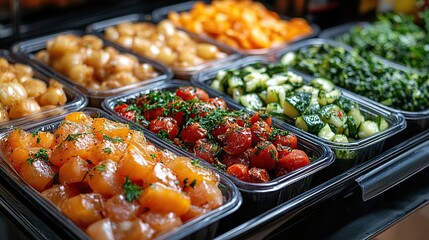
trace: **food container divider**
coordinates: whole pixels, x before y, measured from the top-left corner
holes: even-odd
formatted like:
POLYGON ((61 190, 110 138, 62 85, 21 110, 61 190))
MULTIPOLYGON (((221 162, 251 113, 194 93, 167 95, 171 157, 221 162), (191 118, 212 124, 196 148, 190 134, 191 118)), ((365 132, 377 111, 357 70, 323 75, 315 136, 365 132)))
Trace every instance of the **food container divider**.
MULTIPOLYGON (((241 196, 238 190, 230 180, 220 174, 220 180, 221 188, 225 201, 224 205, 190 221, 177 228, 159 236, 157 239, 179 239, 186 238, 193 239, 200 238, 209 239, 213 238, 219 224, 219 220, 237 210, 241 204, 242 200, 241 196)), ((12 184, 17 194, 31 202, 35 208, 42 210, 45 216, 65 234, 67 239, 90 239, 88 235, 68 218, 59 211, 59 209, 45 199, 34 189, 25 183, 23 179, 19 176, 6 159, 2 151, 0 154, 0 171, 4 172, 2 179, 12 184)), ((32 123, 21 126, 22 129, 28 131, 48 131, 53 132, 64 119, 65 114, 37 123, 32 123)), ((83 112, 94 117, 102 117, 121 122, 125 122, 97 108, 84 108, 83 112)), ((153 143, 158 148, 165 149, 179 156, 183 156, 182 153, 161 142, 157 139, 145 134, 146 139, 153 143)), ((4 139, 12 130, 0 133, 0 139, 4 139)), ((133 129, 141 130, 138 128, 130 127, 133 129)))
MULTIPOLYGON (((375 117, 378 115, 384 117, 389 124, 389 128, 370 137, 347 143, 338 143, 327 140, 306 132, 295 126, 282 120, 273 117, 273 121, 282 126, 287 126, 295 132, 300 132, 304 135, 311 137, 331 148, 335 152, 337 150, 345 150, 356 154, 357 157, 349 159, 336 159, 332 166, 329 167, 329 178, 361 162, 364 162, 382 152, 383 145, 387 139, 394 138, 400 131, 404 130, 406 126, 406 122, 401 114, 383 109, 379 103, 375 103, 369 104, 362 99, 357 95, 340 88, 344 97, 358 103, 363 114, 367 116, 375 117)), ((267 64, 271 63, 268 59, 261 57, 247 57, 233 64, 225 66, 220 66, 215 69, 197 74, 191 80, 193 83, 207 91, 209 94, 221 96, 230 104, 237 104, 232 97, 225 93, 213 89, 209 86, 215 78, 218 71, 223 70, 233 70, 242 68, 254 64, 267 64)), ((293 70, 291 71, 303 77, 304 83, 309 83, 312 77, 293 70)))
MULTIPOLYGON (((320 27, 317 25, 309 21, 307 21, 313 30, 311 34, 297 38, 289 42, 284 43, 270 48, 256 49, 246 50, 232 47, 222 43, 218 43, 238 52, 242 55, 262 55, 268 57, 274 57, 275 53, 282 49, 287 48, 290 44, 306 39, 317 37, 320 31, 320 27)), ((190 11, 194 5, 198 1, 190 1, 156 9, 151 13, 153 22, 158 22, 168 17, 169 12, 183 12, 190 11)), ((285 16, 279 15, 281 19, 285 20, 289 20, 291 18, 285 16)), ((211 39, 216 42, 219 42, 214 39, 208 36, 204 35, 202 36, 206 38, 211 39)), ((270 6, 266 6, 268 10, 275 11, 270 6)), ((205 4, 210 3, 210 1, 203 1, 205 4)), ((191 33, 198 36, 202 34, 191 33)), ((187 32, 191 31, 185 30, 187 32)))
POLYGON ((46 49, 46 45, 49 40, 54 39, 57 35, 72 34, 80 37, 86 34, 84 31, 76 30, 70 30, 23 41, 15 44, 12 48, 13 52, 24 59, 28 64, 41 71, 44 71, 51 76, 62 80, 62 82, 66 82, 74 86, 84 93, 89 98, 89 106, 95 107, 99 107, 104 99, 109 96, 118 94, 137 88, 142 87, 152 82, 169 80, 172 76, 171 70, 165 66, 157 63, 153 61, 134 54, 117 47, 109 42, 103 40, 103 46, 106 47, 110 46, 116 49, 121 53, 134 55, 140 63, 147 63, 152 65, 155 70, 159 72, 159 76, 136 83, 120 87, 115 89, 103 90, 96 90, 90 89, 70 79, 49 66, 42 63, 35 56, 36 52, 46 49))
POLYGON ((64 82, 60 79, 54 76, 53 77, 38 69, 30 65, 24 60, 17 56, 16 56, 7 50, 0 50, 0 57, 7 59, 11 63, 20 63, 28 65, 32 67, 34 73, 34 77, 43 81, 48 85, 50 79, 54 79, 63 85, 63 89, 67 97, 67 101, 65 105, 49 109, 46 109, 40 112, 29 115, 16 119, 0 123, 0 129, 7 128, 11 128, 16 127, 29 122, 35 121, 39 121, 43 119, 58 115, 64 112, 76 111, 82 109, 87 105, 88 101, 86 97, 78 90, 69 84, 64 82))
MULTIPOLYGON (((266 183, 253 183, 245 182, 222 171, 216 169, 220 174, 227 177, 237 186, 241 193, 243 198, 243 204, 239 211, 232 215, 232 220, 226 223, 233 224, 261 213, 309 189, 312 179, 313 174, 330 165, 333 161, 332 151, 327 147, 311 137, 303 134, 301 132, 291 128, 287 125, 281 125, 274 123, 274 127, 292 132, 297 135, 299 144, 298 148, 304 150, 307 154, 315 156, 316 159, 311 164, 274 179, 266 183)), ((195 86, 188 81, 173 80, 165 83, 157 82, 147 86, 145 90, 138 90, 124 94, 107 98, 102 105, 103 109, 110 113, 130 122, 130 124, 143 128, 146 136, 157 136, 153 133, 137 124, 117 114, 114 110, 115 105, 121 102, 125 102, 130 99, 134 99, 142 94, 147 93, 151 90, 161 90, 174 91, 182 86, 195 86)), ((235 104, 227 103, 229 109, 237 110, 245 108, 235 104)), ((176 149, 191 157, 196 158, 194 155, 174 145, 176 149)), ((219 95, 209 93, 209 97, 214 97, 219 95)), ((168 144, 172 144, 164 140, 160 140, 168 144)))
MULTIPOLYGON (((223 45, 216 42, 209 38, 187 32, 194 41, 199 42, 206 42, 215 45, 221 51, 229 55, 225 58, 209 61, 195 66, 183 67, 170 67, 175 75, 175 78, 185 79, 189 79, 191 76, 199 71, 210 68, 219 64, 233 61, 239 57, 237 52, 223 45)), ((133 51, 122 46, 105 38, 104 34, 105 28, 112 27, 118 25, 122 23, 134 23, 141 22, 156 23, 150 20, 150 16, 141 14, 133 14, 124 16, 106 20, 89 25, 86 30, 89 34, 94 34, 106 41, 111 43, 111 44, 124 51, 133 51)), ((155 59, 151 61, 159 62, 159 64, 163 64, 155 59)), ((140 56, 142 56, 137 53, 133 53, 140 56)))

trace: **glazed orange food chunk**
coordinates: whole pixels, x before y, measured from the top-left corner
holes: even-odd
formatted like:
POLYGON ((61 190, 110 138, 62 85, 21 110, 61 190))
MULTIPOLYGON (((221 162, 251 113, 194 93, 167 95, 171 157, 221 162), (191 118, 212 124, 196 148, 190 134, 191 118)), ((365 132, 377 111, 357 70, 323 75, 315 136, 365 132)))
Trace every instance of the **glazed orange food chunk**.
POLYGON ((196 217, 217 208, 223 204, 224 198, 219 186, 219 176, 199 163, 185 157, 179 157, 165 150, 160 150, 146 140, 142 132, 130 129, 128 125, 103 118, 93 118, 81 112, 69 113, 53 133, 45 132, 28 132, 18 129, 11 131, 7 137, 1 140, 1 148, 5 157, 20 176, 43 196, 58 207, 60 211, 95 239, 151 239, 169 231, 196 217))
POLYGON ((188 34, 183 31, 177 30, 171 21, 164 20, 156 25, 148 22, 124 23, 106 29, 105 33, 105 37, 111 41, 115 42, 141 55, 161 62, 167 65, 175 67, 189 67, 199 65, 209 61, 226 57, 226 54, 218 49, 215 45, 203 42, 198 42, 191 38, 188 34))
POLYGON ((207 35, 227 45, 245 50, 254 49, 270 48, 283 43, 289 42, 312 33, 312 29, 305 19, 297 18, 293 18, 287 21, 280 18, 278 14, 267 9, 260 3, 248 1, 214 1, 210 4, 205 4, 201 2, 197 2, 194 6, 191 11, 181 13, 171 12, 168 17, 174 24, 187 30, 195 33, 207 35))
POLYGON ((66 76, 80 85, 95 90, 106 90, 113 89, 140 82, 160 75, 150 64, 139 62, 135 56, 128 54, 123 54, 114 48, 107 46, 106 48, 101 39, 93 35, 85 35, 81 37, 71 34, 64 34, 56 37, 48 41, 46 45, 46 50, 42 50, 36 53, 36 58, 43 63, 66 76))
POLYGON ((51 108, 64 105, 67 101, 67 97, 63 89, 62 85, 54 80, 50 81, 49 85, 39 79, 35 78, 33 69, 27 65, 19 63, 11 63, 5 58, 0 57, 0 122, 6 122, 15 119, 51 108))

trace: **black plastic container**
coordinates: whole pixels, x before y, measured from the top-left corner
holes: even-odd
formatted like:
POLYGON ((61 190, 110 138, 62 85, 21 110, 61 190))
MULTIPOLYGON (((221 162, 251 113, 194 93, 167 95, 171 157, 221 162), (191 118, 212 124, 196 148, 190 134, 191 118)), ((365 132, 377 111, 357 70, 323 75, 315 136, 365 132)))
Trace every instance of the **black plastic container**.
MULTIPOLYGON (((293 40, 274 47, 261 49, 244 50, 244 49, 230 47, 221 43, 220 44, 225 46, 238 52, 243 55, 262 55, 272 57, 276 52, 289 46, 289 44, 302 40, 317 37, 320 31, 320 27, 313 23, 308 22, 312 29, 312 33, 305 36, 298 37, 293 40)), ((190 11, 193 7, 196 1, 189 1, 191 2, 186 2, 168 6, 157 9, 151 12, 153 22, 158 22, 168 17, 169 12, 183 12, 190 11)), ((288 20, 291 18, 284 16, 279 16, 284 20, 288 20)), ((209 4, 211 1, 202 1, 209 4)), ((212 39, 211 37, 205 36, 204 37, 212 39)), ((266 6, 269 9, 273 11, 270 7, 266 6)))
MULTIPOLYGON (((429 128, 429 108, 425 110, 416 112, 406 111, 397 109, 387 106, 381 104, 364 96, 360 96, 365 102, 371 105, 375 105, 394 113, 398 113, 402 114, 407 122, 407 130, 400 134, 403 138, 407 138, 413 136, 413 134, 417 133, 429 128)), ((297 43, 293 45, 289 48, 283 51, 278 53, 277 58, 278 60, 284 55, 290 52, 293 52, 303 48, 325 44, 335 47, 341 47, 348 51, 352 51, 351 47, 337 42, 332 40, 326 39, 310 39, 297 43)), ((407 71, 407 69, 403 66, 384 60, 383 63, 387 66, 400 71, 407 71)), ((300 74, 309 76, 307 74, 300 72, 300 74)))
MULTIPOLYGON (((312 179, 313 174, 333 163, 333 158, 332 151, 324 145, 319 143, 312 138, 304 135, 300 132, 287 126, 281 126, 275 123, 272 125, 277 128, 293 132, 298 138, 298 148, 303 150, 308 154, 317 157, 311 164, 274 179, 266 183, 253 183, 245 182, 222 171, 217 171, 222 175, 228 177, 239 189, 243 197, 243 205, 239 211, 234 217, 229 224, 233 224, 261 213, 309 189, 312 179)), ((167 83, 156 83, 152 84, 145 89, 131 92, 106 99, 102 105, 104 109, 112 114, 119 115, 113 110, 117 102, 125 102, 129 99, 133 99, 151 90, 162 90, 173 91, 182 86, 192 86, 192 84, 186 81, 173 80, 167 83)), ((174 145, 173 146, 188 156, 196 158, 194 155, 174 145)), ((228 109, 240 109, 241 107, 232 103, 228 103, 228 109)), ((155 134, 144 128, 146 136, 156 136, 155 134)), ((130 121, 131 125, 141 126, 137 124, 130 121)), ((211 97, 216 96, 209 93, 211 97)), ((166 144, 171 144, 163 140, 166 144)), ((126 118, 119 116, 124 120, 126 118)))
MULTIPOLYGON (((12 48, 14 53, 26 60, 27 63, 40 70, 44 70, 52 76, 70 84, 82 91, 89 99, 89 106, 99 107, 104 99, 109 96, 119 94, 135 88, 142 87, 152 82, 169 80, 172 76, 171 70, 163 65, 157 63, 139 56, 135 55, 139 62, 151 64, 155 70, 159 72, 159 76, 154 78, 141 81, 137 83, 124 86, 116 89, 102 90, 94 90, 87 88, 80 84, 72 80, 39 61, 35 56, 38 51, 46 49, 47 42, 59 35, 68 34, 72 34, 78 36, 86 35, 84 31, 74 30, 70 30, 49 35, 16 43, 12 48)), ((117 47, 109 42, 103 40, 103 46, 105 47, 110 46, 117 49, 120 53, 131 54, 133 53, 117 47)))
MULTIPOLYGON (((380 153, 381 153, 385 140, 393 137, 407 126, 403 116, 398 113, 393 113, 384 109, 377 103, 369 104, 354 94, 344 90, 342 90, 342 94, 345 98, 350 99, 358 103, 363 114, 367 116, 375 117, 378 115, 384 117, 389 124, 389 128, 379 133, 364 139, 360 139, 355 142, 345 143, 336 143, 316 136, 307 132, 305 132, 298 128, 278 119, 273 119, 279 124, 283 126, 288 126, 295 131, 300 131, 304 134, 317 139, 320 142, 328 146, 333 150, 347 150, 356 153, 357 157, 353 159, 336 159, 334 164, 335 168, 332 168, 332 174, 342 171, 355 165, 360 162, 364 162, 380 153)), ((271 62, 262 57, 247 57, 233 64, 225 66, 220 66, 216 69, 198 74, 193 76, 192 81, 194 83, 208 92, 213 95, 220 95, 229 102, 235 102, 232 97, 225 93, 213 89, 209 87, 219 70, 230 70, 242 68, 249 65, 257 63, 266 64, 271 62)), ((312 78, 307 75, 297 73, 302 76, 305 83, 308 83, 312 78)))
MULTIPOLYGON (((280 231, 288 226, 292 226, 300 219, 304 219, 317 209, 326 208, 326 203, 339 196, 343 196, 349 193, 360 185, 363 199, 367 200, 378 195, 391 188, 429 166, 429 131, 425 131, 402 143, 366 162, 358 165, 322 184, 254 218, 221 235, 216 239, 246 239, 250 238, 257 239, 269 238, 273 232, 280 231)), ((348 236, 352 239, 361 239, 365 236, 366 232, 362 230, 362 225, 358 225, 356 231, 360 234, 357 238, 355 235, 348 236)), ((414 204, 416 203, 406 202, 403 204, 414 204)), ((399 212, 395 212, 394 215, 402 214, 399 212)), ((386 215, 386 211, 381 212, 386 215)), ((348 232, 342 232, 347 235, 348 232)))
MULTIPOLYGON (((199 71, 227 62, 232 61, 240 56, 234 51, 208 38, 203 37, 196 34, 192 34, 188 33, 191 38, 192 39, 197 42, 206 42, 215 45, 222 52, 226 53, 228 56, 224 58, 210 61, 195 66, 185 67, 170 67, 175 75, 175 78, 185 79, 189 79, 191 75, 195 74, 199 71)), ((151 19, 146 15, 138 14, 133 14, 124 16, 103 21, 92 24, 88 26, 86 31, 91 34, 94 34, 106 41, 110 41, 104 37, 104 32, 106 28, 118 25, 119 24, 127 22, 131 23, 142 22, 155 23, 147 19, 151 19)), ((126 48, 116 43, 112 42, 111 43, 121 49, 126 49, 126 48)), ((153 61, 158 62, 155 58, 153 61)), ((132 51, 131 49, 127 49, 128 51, 132 51)), ((138 55, 138 53, 134 53, 138 55)), ((161 62, 158 63, 162 64, 161 62)))
MULTIPOLYGON (((43 111, 5 122, 0 123, 0 129, 5 128, 12 128, 29 122, 40 121, 47 118, 63 113, 63 112, 76 111, 83 108, 87 105, 88 101, 87 99, 81 92, 70 85, 61 81, 60 78, 52 77, 48 74, 33 67, 34 77, 45 82, 47 85, 51 78, 56 80, 63 85, 63 89, 67 97, 67 101, 65 105, 43 110, 43 111)), ((0 50, 0 57, 7 59, 11 63, 20 63, 24 64, 29 65, 28 63, 6 50, 0 50)))
MULTIPOLYGON (((225 201, 222 206, 190 221, 179 227, 164 234, 159 236, 158 239, 178 239, 187 238, 192 239, 201 238, 208 239, 213 238, 218 226, 219 220, 230 214, 239 208, 242 199, 238 190, 230 180, 221 175, 220 182, 225 201)), ((51 221, 58 229, 66 239, 89 239, 88 235, 68 218, 60 212, 58 208, 45 199, 34 189, 25 183, 23 180, 10 165, 1 151, 0 170, 2 173, 2 180, 9 182, 18 194, 33 204, 33 207, 43 211, 43 216, 51 221)), ((54 131, 63 120, 65 115, 61 115, 42 122, 24 125, 20 127, 27 131, 54 131)), ((85 108, 83 112, 92 116, 103 117, 117 121, 121 121, 117 117, 111 116, 101 110, 93 108, 85 108)), ((146 139, 153 143, 156 147, 167 150, 179 156, 183 156, 183 154, 157 140, 151 136, 146 135, 146 139)), ((11 130, 0 133, 0 139, 4 139, 11 130)), ((207 164, 201 163, 206 167, 211 167, 207 164)))

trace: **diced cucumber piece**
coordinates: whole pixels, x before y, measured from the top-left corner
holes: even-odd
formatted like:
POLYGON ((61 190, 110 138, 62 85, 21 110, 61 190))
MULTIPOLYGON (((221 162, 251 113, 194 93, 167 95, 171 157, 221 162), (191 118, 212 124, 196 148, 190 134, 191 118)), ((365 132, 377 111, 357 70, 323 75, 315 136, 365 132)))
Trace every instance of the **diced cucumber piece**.
POLYGON ((227 72, 228 71, 222 70, 221 70, 217 72, 215 80, 221 81, 226 76, 227 72))
POLYGON ((358 132, 358 127, 355 122, 353 118, 351 116, 347 116, 347 120, 346 124, 347 126, 344 132, 344 133, 346 136, 355 138, 357 136, 358 132))
POLYGON ((330 104, 322 107, 319 112, 319 115, 322 119, 324 121, 331 124, 337 128, 341 130, 337 131, 338 132, 342 132, 343 129, 342 129, 347 120, 347 116, 341 108, 334 104, 330 104))
POLYGON ((370 120, 366 120, 360 125, 359 130, 358 137, 362 139, 362 138, 366 138, 380 132, 379 128, 376 122, 370 120))
POLYGON ((335 152, 336 158, 338 160, 356 160, 358 156, 357 153, 357 151, 351 150, 341 149, 337 149, 333 152, 335 152))
POLYGON ((289 65, 293 63, 294 62, 296 58, 296 54, 294 52, 290 52, 286 54, 281 58, 280 62, 285 65, 289 65))
POLYGON ((276 74, 271 77, 271 78, 266 81, 266 85, 269 87, 270 86, 278 86, 286 83, 288 79, 287 77, 283 75, 276 74))
POLYGON ((333 82, 329 80, 321 78, 314 78, 309 84, 309 85, 314 87, 320 90, 322 90, 326 92, 329 92, 335 89, 335 86, 333 82))
POLYGON ((349 99, 342 97, 340 97, 337 101, 337 103, 336 103, 339 107, 343 109, 343 111, 347 113, 352 109, 355 107, 355 102, 349 99))
POLYGON ((333 133, 329 125, 330 124, 326 124, 319 130, 319 134, 318 132, 317 136, 327 140, 332 141, 333 137, 334 139, 335 133, 333 133))
POLYGON ((284 104, 283 109, 284 107, 284 114, 289 117, 291 118, 295 118, 303 114, 307 107, 309 106, 312 94, 311 93, 301 92, 296 92, 290 96, 285 98, 284 104))
POLYGON ((244 77, 243 79, 245 83, 246 88, 246 92, 253 92, 257 87, 265 85, 266 82, 269 78, 270 77, 266 74, 262 74, 258 72, 252 72, 244 77))
POLYGON ((264 104, 257 94, 253 93, 254 94, 247 94, 240 97, 240 104, 241 104, 247 108, 255 110, 258 110, 262 108, 264 104))
POLYGON ((321 91, 320 91, 317 99, 319 104, 323 106, 329 104, 331 104, 340 99, 341 95, 341 91, 339 89, 335 89, 329 92, 321 91))
POLYGON ((243 86, 244 84, 243 80, 237 76, 230 76, 232 77, 228 78, 228 86, 234 88, 243 86))
POLYGON ((377 118, 376 116, 375 122, 376 122, 378 126, 380 131, 382 131, 388 128, 389 126, 389 125, 386 120, 386 119, 380 116, 378 116, 377 118))
POLYGON ((248 93, 254 92, 260 85, 260 80, 258 79, 251 79, 253 80, 246 81, 245 84, 245 91, 248 93))
POLYGON ((307 132, 312 133, 317 133, 321 130, 320 129, 324 127, 325 123, 321 120, 319 116, 314 114, 315 115, 305 115, 297 117, 295 121, 295 126, 302 129, 307 132))
POLYGON ((276 115, 278 114, 283 115, 284 110, 283 109, 279 103, 269 103, 266 108, 266 112, 270 114, 275 113, 276 115))
POLYGON ((361 112, 357 103, 354 103, 354 107, 347 113, 347 116, 351 116, 353 118, 357 128, 359 128, 361 124, 361 123, 365 121, 365 117, 364 116, 361 112))
POLYGON ((344 143, 348 143, 348 139, 345 135, 341 134, 335 134, 332 140, 333 142, 344 143))
POLYGON ((318 104, 318 98, 319 90, 313 87, 307 85, 303 85, 302 87, 296 89, 295 91, 298 92, 307 92, 312 94, 312 98, 311 99, 310 104, 314 104, 312 105, 318 104))
POLYGON ((240 102, 240 98, 244 93, 242 89, 238 88, 234 88, 232 91, 232 95, 233 99, 237 102, 240 102))
POLYGON ((267 94, 267 90, 262 90, 261 92, 257 93, 259 97, 260 97, 263 102, 267 101, 266 100, 267 94))
POLYGON ((288 82, 294 86, 295 87, 299 87, 303 85, 303 78, 300 76, 292 72, 288 71, 286 75, 288 79, 288 82))
POLYGON ((211 84, 210 87, 213 89, 223 92, 225 91, 223 85, 222 85, 220 80, 215 79, 211 84))
POLYGON ((281 86, 271 86, 267 88, 265 103, 274 103, 276 102, 281 104, 281 107, 284 103, 285 97, 285 91, 283 87, 281 86))
POLYGON ((318 114, 318 113, 320 110, 320 105, 318 104, 310 104, 308 108, 307 108, 303 114, 306 115, 318 114))
POLYGON ((281 85, 285 90, 286 94, 288 92, 290 92, 294 90, 294 87, 290 84, 284 84, 282 85, 281 85))

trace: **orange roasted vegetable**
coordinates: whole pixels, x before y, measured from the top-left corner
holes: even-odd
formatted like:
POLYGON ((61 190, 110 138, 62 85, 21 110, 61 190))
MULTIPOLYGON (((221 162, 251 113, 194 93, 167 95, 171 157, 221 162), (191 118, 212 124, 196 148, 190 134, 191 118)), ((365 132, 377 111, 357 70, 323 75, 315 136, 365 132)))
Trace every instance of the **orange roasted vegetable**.
POLYGON ((64 214, 95 239, 151 239, 181 225, 185 222, 217 208, 223 204, 223 196, 218 186, 220 177, 195 160, 178 156, 166 150, 160 150, 147 141, 143 133, 138 131, 129 129, 128 125, 103 118, 94 118, 82 112, 75 112, 66 116, 53 133, 38 131, 32 133, 17 129, 10 132, 8 136, 0 141, 1 149, 13 168, 28 184, 41 193, 44 198, 52 202, 64 214))
POLYGON ((301 37, 311 34, 313 30, 306 20, 298 18, 293 18, 289 20, 283 20, 275 13, 265 8, 261 3, 250 1, 214 1, 210 4, 205 4, 201 2, 196 2, 192 10, 188 12, 179 13, 171 12, 168 17, 174 24, 187 30, 200 34, 204 34, 230 46, 244 50, 270 48, 280 44, 289 42, 301 37))

